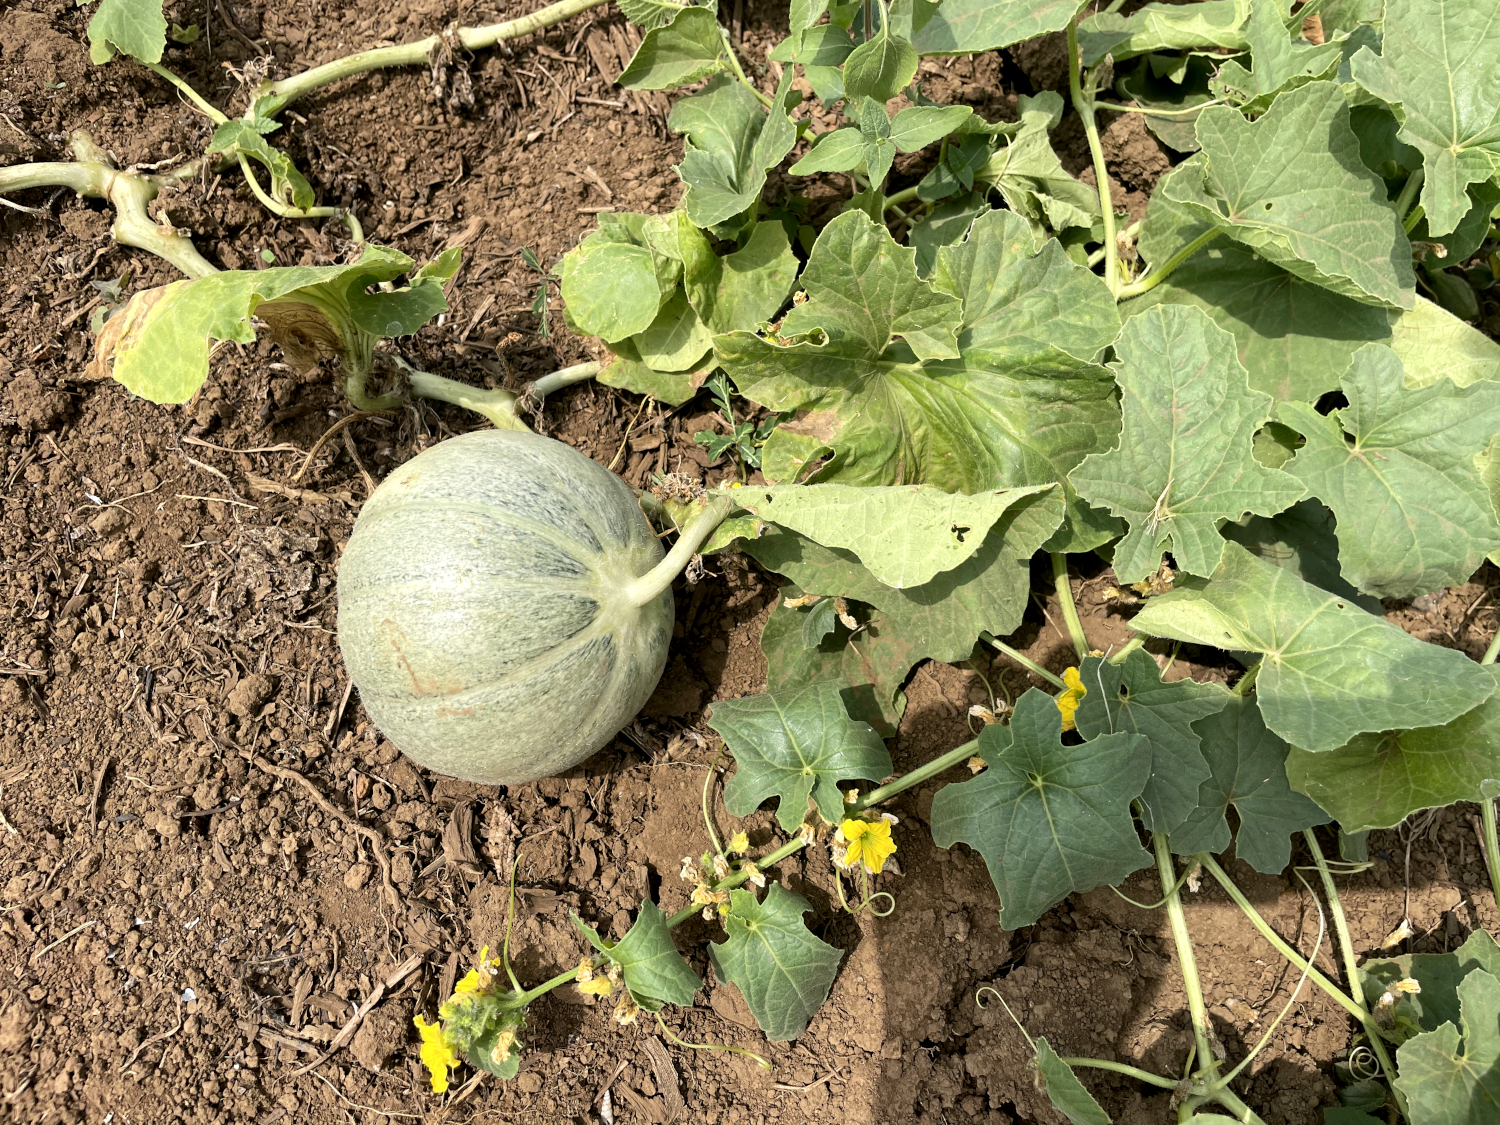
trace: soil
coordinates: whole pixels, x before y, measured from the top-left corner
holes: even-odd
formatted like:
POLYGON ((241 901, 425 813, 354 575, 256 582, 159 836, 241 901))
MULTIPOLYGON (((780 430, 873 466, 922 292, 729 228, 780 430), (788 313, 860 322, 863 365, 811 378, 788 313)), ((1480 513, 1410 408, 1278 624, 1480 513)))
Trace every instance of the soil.
MULTIPOLYGON (((391 468, 475 419, 431 404, 355 421, 299 469, 346 404, 325 372, 299 376, 269 343, 220 349, 208 387, 185 407, 156 407, 84 375, 97 282, 128 275, 127 291, 172 280, 168 266, 112 242, 103 205, 36 190, 17 198, 43 216, 0 210, 0 585, 6 608, 0 629, 0 1118, 31 1123, 638 1122, 1059 1122, 1027 1070, 1025 1043, 992 994, 1063 1054, 1092 1054, 1175 1073, 1190 1042, 1166 921, 1103 890, 1072 897, 1023 932, 1003 932, 984 864, 966 848, 934 849, 925 825, 935 783, 895 802, 901 871, 877 882, 899 900, 887 919, 842 914, 824 855, 796 856, 779 874, 811 903, 813 930, 847 953, 830 1001, 795 1043, 767 1045, 735 988, 715 983, 702 950, 715 928, 691 922, 679 942, 708 983, 691 1007, 666 1014, 674 1036, 753 1049, 774 1061, 769 1077, 742 1056, 665 1046, 655 1026, 613 1027, 606 1009, 564 987, 533 1005, 520 1077, 431 1095, 411 1025, 505 929, 504 874, 519 853, 518 973, 533 982, 576 964, 584 949, 570 910, 619 937, 646 895, 671 912, 686 901, 679 860, 703 850, 699 795, 715 752, 703 716, 712 703, 765 687, 758 638, 777 582, 732 556, 677 593, 678 640, 661 686, 636 723, 567 776, 506 788, 472 786, 416 769, 371 724, 348 689, 334 635, 336 563, 362 499, 391 468), (334 1037, 368 1007, 351 1040, 334 1037)), ((421 366, 475 383, 514 385, 590 354, 553 309, 550 335, 529 311, 538 281, 520 248, 551 264, 607 209, 668 210, 680 195, 664 98, 612 87, 633 32, 604 8, 538 36, 434 72, 396 71, 355 78, 298 104, 278 137, 326 201, 356 208, 372 237, 423 260, 452 245, 466 252, 449 313, 402 345, 421 366)), ((18 0, 0 19, 0 161, 63 160, 68 133, 84 127, 125 166, 199 152, 208 127, 167 85, 126 62, 93 68, 73 0, 18 0)), ((433 1, 332 6, 217 1, 168 5, 168 16, 205 34, 168 60, 218 104, 239 108, 241 75, 290 73, 358 48, 430 35, 461 13, 433 1)), ((1370 838, 1373 868, 1344 882, 1350 925, 1364 952, 1409 916, 1419 950, 1444 949, 1497 918, 1466 805, 1370 838)), ((549 398, 537 426, 638 483, 667 470, 712 482, 729 474, 691 436, 715 424, 706 396, 674 410, 588 383, 549 398)), ((1209 1005, 1231 1059, 1245 1052, 1287 1000, 1296 978, 1212 886, 1187 904, 1209 1005)), ((164 197, 157 209, 223 267, 332 262, 348 248, 340 226, 272 220, 229 175, 164 197)), ((1333 1098, 1332 1067, 1349 1043, 1349 1021, 1318 992, 1304 992, 1235 1088, 1269 1121, 1311 1125, 1333 1098)), ((892 755, 901 770, 972 738, 968 705, 1034 682, 1007 660, 918 667, 892 755)), ((1021 52, 923 63, 927 93, 1014 118, 1016 98, 1062 79, 1045 43, 1021 52)), ((1489 566, 1468 586, 1388 608, 1415 635, 1478 655, 1494 632, 1498 575, 1489 566)), ((1136 214, 1169 157, 1129 114, 1103 131, 1119 202, 1136 214)), ((1272 924, 1308 948, 1317 929, 1314 902, 1299 881, 1230 864, 1272 924)), ((1104 596, 1113 579, 1096 561, 1076 560, 1075 594, 1094 645, 1123 642, 1128 611, 1104 596)), ((1083 1080, 1120 1123, 1164 1121, 1169 1095, 1096 1070, 1083 1080)), ((1012 643, 1055 670, 1069 661, 1054 596, 1041 597, 1012 643)), ((748 5, 741 35, 752 60, 780 35, 771 8, 748 5)), ((1068 167, 1092 175, 1075 117, 1059 140, 1068 167)), ((1186 651, 1171 674, 1226 677, 1186 651)), ((747 821, 756 846, 779 838, 765 810, 747 821)), ((461 11, 471 25, 520 13, 483 6, 461 11)), ((1145 872, 1123 888, 1138 901, 1159 897, 1145 872)), ((913 156, 898 163, 898 187, 925 170, 913 156)), ((840 184, 795 188, 830 201, 840 184)))

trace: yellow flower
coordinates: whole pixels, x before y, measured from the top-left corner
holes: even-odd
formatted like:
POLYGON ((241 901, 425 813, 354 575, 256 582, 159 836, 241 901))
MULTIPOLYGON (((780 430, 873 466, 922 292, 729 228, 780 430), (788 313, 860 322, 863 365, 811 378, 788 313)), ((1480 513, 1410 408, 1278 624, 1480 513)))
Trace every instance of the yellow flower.
POLYGON ((1062 717, 1062 730, 1067 731, 1076 729, 1075 722, 1075 714, 1082 698, 1087 694, 1087 689, 1082 681, 1077 667, 1068 667, 1062 676, 1068 688, 1054 699, 1062 717))
POLYGON ((748 851, 749 844, 746 832, 742 830, 735 833, 729 842, 727 849, 728 853, 732 854, 743 855, 748 851))
POLYGON ((886 860, 895 853, 896 847, 891 835, 891 824, 885 820, 871 821, 860 819, 850 819, 842 822, 839 830, 847 845, 842 866, 849 867, 861 864, 872 874, 879 874, 886 860))
POLYGON ((448 1074, 449 1067, 458 1067, 460 1061, 452 1047, 444 1037, 441 1023, 428 1024, 418 1014, 413 1021, 422 1039, 420 1058, 431 1074, 431 1086, 434 1092, 443 1093, 449 1089, 448 1074))
POLYGON ((451 996, 458 996, 467 993, 485 991, 496 974, 491 969, 500 967, 500 959, 488 959, 488 945, 482 947, 478 965, 456 983, 451 996))

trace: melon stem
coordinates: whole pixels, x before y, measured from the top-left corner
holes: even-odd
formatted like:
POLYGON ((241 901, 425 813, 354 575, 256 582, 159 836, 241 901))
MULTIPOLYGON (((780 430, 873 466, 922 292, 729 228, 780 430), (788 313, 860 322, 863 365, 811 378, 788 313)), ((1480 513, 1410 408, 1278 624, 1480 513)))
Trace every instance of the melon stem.
POLYGON ((736 506, 731 494, 721 493, 710 498, 704 509, 683 528, 675 545, 659 564, 626 587, 626 596, 630 605, 639 607, 650 603, 668 589, 703 544, 736 506))

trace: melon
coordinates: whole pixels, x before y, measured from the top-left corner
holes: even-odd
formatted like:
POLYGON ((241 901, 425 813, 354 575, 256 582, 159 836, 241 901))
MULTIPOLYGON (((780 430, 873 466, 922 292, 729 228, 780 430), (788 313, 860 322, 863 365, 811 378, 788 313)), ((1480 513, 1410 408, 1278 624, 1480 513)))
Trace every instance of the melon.
POLYGON ((410 759, 436 772, 484 784, 520 784, 567 770, 600 750, 642 708, 663 673, 673 626, 673 600, 669 583, 638 583, 663 560, 663 552, 631 489, 605 468, 560 442, 528 432, 485 429, 443 441, 392 472, 364 505, 338 566, 338 636, 344 662, 365 709, 383 733, 410 759))

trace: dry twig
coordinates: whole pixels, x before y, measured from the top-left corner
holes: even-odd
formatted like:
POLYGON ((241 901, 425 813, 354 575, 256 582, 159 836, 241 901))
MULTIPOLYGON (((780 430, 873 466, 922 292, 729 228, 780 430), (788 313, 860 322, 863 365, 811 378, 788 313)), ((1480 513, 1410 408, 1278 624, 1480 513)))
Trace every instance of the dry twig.
POLYGON ((293 1075, 300 1075, 312 1070, 330 1057, 351 1040, 365 1017, 379 1002, 388 990, 394 988, 422 966, 423 958, 422 954, 414 954, 400 965, 371 991, 370 995, 335 1037, 326 1051, 312 1062, 295 1071, 293 1075))
POLYGON ((392 881, 390 864, 380 834, 374 830, 356 821, 332 802, 305 776, 292 769, 276 766, 258 755, 248 751, 242 753, 245 757, 263 771, 287 781, 295 781, 306 789, 320 809, 337 819, 349 829, 367 840, 381 869, 383 886, 388 900, 393 907, 400 907, 401 898, 392 881))

